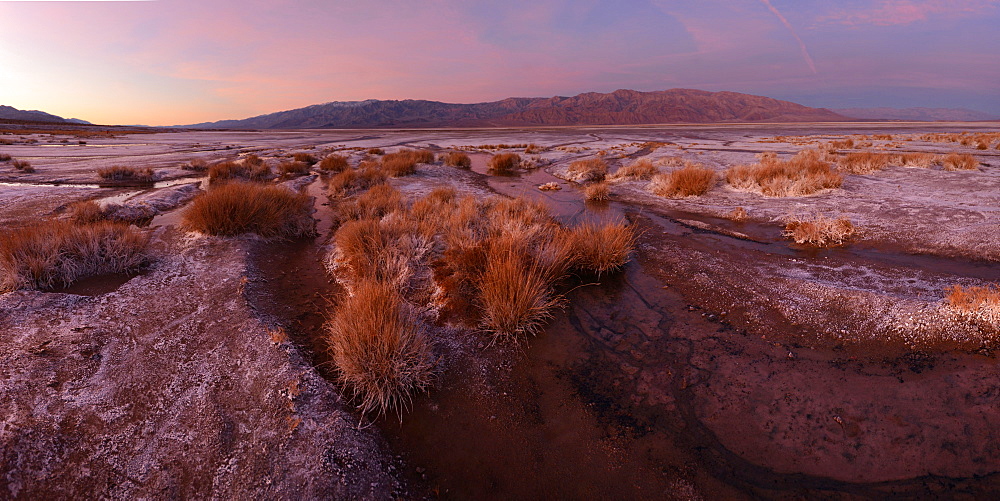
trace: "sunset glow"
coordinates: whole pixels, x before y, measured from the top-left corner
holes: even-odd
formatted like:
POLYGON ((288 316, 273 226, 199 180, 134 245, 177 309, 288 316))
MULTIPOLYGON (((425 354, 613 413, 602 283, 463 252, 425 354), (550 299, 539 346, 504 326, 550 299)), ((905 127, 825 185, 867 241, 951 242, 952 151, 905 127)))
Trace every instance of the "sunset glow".
POLYGON ((170 125, 246 117, 331 101, 374 99, 425 99, 452 102, 482 102, 514 96, 532 97, 632 89, 647 91, 682 87, 759 94, 818 107, 963 107, 1000 115, 1000 3, 996 0, 888 0, 836 2, 771 0, 709 1, 549 1, 473 2, 442 0, 427 2, 295 2, 158 0, 145 2, 0 2, 0 103, 100 123, 170 125))

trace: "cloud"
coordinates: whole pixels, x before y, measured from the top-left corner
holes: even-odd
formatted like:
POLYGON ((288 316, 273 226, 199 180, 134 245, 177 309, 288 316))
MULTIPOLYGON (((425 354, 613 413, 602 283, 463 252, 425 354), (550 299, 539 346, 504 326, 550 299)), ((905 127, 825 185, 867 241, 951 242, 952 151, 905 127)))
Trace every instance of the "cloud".
POLYGON ((813 74, 818 74, 815 64, 805 44, 785 16, 780 13, 771 3, 769 0, 760 0, 782 23, 788 30, 796 40, 805 61, 810 68, 813 74))
POLYGON ((940 17, 948 18, 963 17, 985 12, 994 8, 1000 4, 1000 0, 882 0, 872 8, 859 10, 840 10, 828 15, 821 17, 817 20, 821 23, 841 24, 851 26, 861 26, 865 25, 886 26, 905 25, 940 17))

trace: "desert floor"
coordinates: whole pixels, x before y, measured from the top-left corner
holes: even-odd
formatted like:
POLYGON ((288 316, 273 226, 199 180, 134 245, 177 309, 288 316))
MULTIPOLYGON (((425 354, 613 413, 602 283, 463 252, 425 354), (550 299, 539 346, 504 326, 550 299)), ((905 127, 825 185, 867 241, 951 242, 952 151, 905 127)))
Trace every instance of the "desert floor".
POLYGON ((32 164, 31 174, 0 162, 0 228, 15 228, 43 218, 65 217, 72 202, 93 200, 143 211, 155 259, 137 275, 92 277, 56 291, 18 290, 0 296, 0 497, 76 496, 155 497, 456 498, 844 499, 937 496, 980 499, 1000 490, 1000 380, 996 356, 1000 318, 970 316, 947 307, 946 288, 1000 283, 1000 146, 995 138, 985 150, 961 137, 1000 132, 998 123, 873 124, 858 123, 396 131, 188 131, 79 137, 61 133, 0 135, 0 152, 32 164), (340 389, 323 344, 324 325, 344 290, 323 266, 338 222, 325 188, 331 176, 318 172, 283 182, 314 197, 318 237, 289 241, 199 236, 179 225, 185 204, 210 185, 204 175, 181 167, 196 158, 210 163, 254 154, 274 164, 296 153, 344 154, 355 167, 375 149, 465 150, 473 159, 469 171, 436 163, 418 165, 415 174, 390 180, 410 201, 443 185, 477 197, 504 196, 537 199, 564 225, 613 220, 629 221, 639 236, 631 261, 621 271, 594 281, 580 279, 565 291, 566 301, 542 333, 519 345, 502 345, 473 327, 439 321, 433 335, 442 368, 429 392, 418 394, 402 416, 362 416, 340 389), (770 151, 782 158, 849 138, 855 143, 836 152, 972 154, 980 166, 967 171, 897 166, 864 175, 846 174, 842 187, 802 197, 767 197, 717 184, 703 196, 669 199, 651 193, 645 180, 612 181, 610 202, 584 202, 583 185, 567 179, 570 162, 601 156, 614 171, 644 157, 665 172, 692 161, 720 172, 770 151), (859 233, 846 245, 823 250, 796 245, 781 234, 787 220, 818 215, 849 218, 859 233), (152 167, 156 182, 126 186, 103 183, 95 171, 113 165, 152 167), (512 175, 489 175, 486 160, 497 152, 516 152, 535 166, 512 175), (729 214, 742 206, 749 219, 735 222, 729 214), (925 134, 955 135, 955 140, 932 140, 925 134))

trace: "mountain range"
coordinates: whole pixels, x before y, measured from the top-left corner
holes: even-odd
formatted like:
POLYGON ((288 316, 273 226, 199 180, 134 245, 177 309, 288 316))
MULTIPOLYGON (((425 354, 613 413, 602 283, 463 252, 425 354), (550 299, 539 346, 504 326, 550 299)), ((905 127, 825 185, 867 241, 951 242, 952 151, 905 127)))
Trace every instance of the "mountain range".
POLYGON ((962 108, 928 108, 924 107, 906 108, 896 108, 880 107, 878 108, 848 108, 831 110, 837 113, 847 116, 860 119, 879 120, 926 121, 976 121, 997 120, 1000 116, 962 108))
POLYGON ((186 126, 198 128, 258 129, 490 127, 517 126, 614 125, 677 123, 770 122, 816 122, 845 121, 849 118, 822 108, 812 108, 786 101, 734 92, 712 92, 688 89, 674 89, 663 91, 647 92, 620 90, 609 93, 584 93, 572 97, 528 98, 510 98, 494 102, 460 104, 421 100, 374 100, 326 103, 239 120, 227 120, 186 126))
POLYGON ((20 110, 10 106, 0 105, 0 119, 7 120, 13 120, 35 122, 58 123, 91 124, 90 123, 79 119, 67 119, 41 111, 31 110, 20 110))

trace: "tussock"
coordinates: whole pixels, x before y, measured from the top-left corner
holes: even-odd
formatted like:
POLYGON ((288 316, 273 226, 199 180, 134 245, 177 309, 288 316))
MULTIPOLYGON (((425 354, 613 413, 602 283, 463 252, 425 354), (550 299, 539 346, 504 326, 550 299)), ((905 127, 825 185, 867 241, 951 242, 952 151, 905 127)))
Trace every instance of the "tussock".
POLYGON ((405 149, 398 152, 386 154, 382 158, 382 166, 388 176, 395 177, 399 177, 413 174, 415 171, 416 164, 421 163, 429 164, 434 162, 434 156, 432 152, 424 150, 409 150, 405 149))
POLYGON ((0 235, 0 292, 22 289, 49 289, 61 286, 67 286, 82 277, 107 273, 122 273, 136 271, 149 261, 145 251, 148 238, 143 232, 129 226, 105 221, 84 225, 79 225, 63 220, 45 220, 35 224, 5 232, 0 235))
POLYGON ((307 164, 307 168, 317 162, 317 158, 313 154, 302 152, 297 152, 299 153, 294 153, 292 157, 295 162, 299 162, 307 164))
POLYGON ((593 223, 585 223, 571 230, 571 237, 576 261, 574 266, 579 270, 594 273, 599 275, 619 269, 627 262, 634 248, 636 238, 631 228, 623 223, 608 222, 600 225, 593 223))
POLYGON ((331 196, 340 197, 368 189, 372 186, 383 183, 387 180, 388 176, 380 167, 376 162, 362 162, 357 169, 348 169, 332 177, 328 185, 328 192, 331 196))
POLYGON ((309 173, 311 164, 300 160, 282 162, 278 166, 278 171, 282 176, 291 177, 304 175, 309 173))
POLYGON ((889 154, 872 152, 855 152, 844 155, 839 161, 840 168, 846 172, 854 174, 871 174, 885 169, 889 164, 891 158, 889 154))
POLYGON ((653 165, 651 161, 647 159, 641 159, 620 168, 610 177, 613 181, 630 179, 649 180, 654 176, 659 173, 659 169, 653 165))
POLYGON ((787 161, 782 161, 773 156, 762 156, 759 164, 733 166, 725 171, 725 181, 734 189, 748 191, 774 197, 800 196, 807 195, 826 189, 832 189, 840 187, 843 181, 843 175, 834 171, 830 163, 822 160, 820 152, 813 150, 803 150, 787 161))
POLYGON ((404 206, 402 196, 399 191, 387 184, 380 184, 372 187, 367 191, 359 196, 351 203, 345 203, 340 206, 343 216, 349 219, 379 219, 395 211, 402 210, 404 206))
POLYGON ((266 238, 278 237, 285 238, 309 236, 314 234, 315 222, 312 217, 312 202, 309 196, 292 192, 284 187, 235 182, 221 185, 195 197, 183 214, 183 223, 188 229, 209 235, 232 236, 248 233, 255 233, 266 238))
POLYGON ((466 154, 462 152, 448 152, 441 157, 445 165, 467 169, 471 168, 471 158, 466 154))
POLYGON ((835 219, 820 215, 810 220, 794 218, 785 225, 784 235, 798 243, 818 247, 830 247, 842 245, 856 233, 856 229, 849 219, 843 217, 835 219))
POLYGON ((655 195, 671 198, 678 198, 692 196, 701 196, 710 190, 715 183, 717 177, 714 170, 694 163, 688 163, 682 168, 654 176, 650 184, 650 189, 655 195))
POLYGON ((552 310, 560 304, 560 298, 552 295, 550 281, 544 269, 528 257, 519 245, 509 240, 500 240, 489 246, 484 270, 478 278, 479 300, 483 313, 482 322, 485 328, 496 336, 516 342, 529 335, 536 335, 552 315, 552 310))
POLYGON ((978 160, 973 156, 969 154, 963 154, 953 153, 944 157, 943 162, 944 169, 949 171, 972 170, 977 170, 979 166, 978 160))
POLYGON ((966 288, 959 285, 955 285, 946 289, 945 301, 952 308, 958 311, 966 313, 989 312, 996 316, 1000 320, 1000 284, 989 284, 986 286, 973 286, 966 288))
POLYGON ((257 165, 252 165, 245 163, 239 163, 231 161, 224 161, 212 165, 208 170, 208 176, 211 183, 216 184, 232 180, 255 181, 255 182, 264 181, 273 177, 273 174, 268 166, 262 163, 257 165))
POLYGON ((90 201, 76 202, 70 206, 70 220, 79 225, 91 224, 105 220, 106 216, 104 211, 97 201, 91 200, 90 201))
POLYGON ((505 174, 510 173, 519 168, 521 161, 521 157, 515 153, 500 153, 502 154, 493 155, 489 160, 487 166, 488 172, 495 174, 505 174))
POLYGON ((147 182, 153 182, 155 174, 152 168, 140 168, 128 166, 113 166, 111 167, 101 168, 97 170, 98 176, 105 180, 120 181, 147 182))
POLYGON ((390 284, 364 279, 356 284, 350 296, 337 306, 336 313, 327 325, 327 339, 330 353, 342 385, 358 399, 358 408, 365 413, 374 411, 381 415, 393 411, 400 413, 408 406, 413 393, 426 389, 431 384, 435 365, 430 344, 414 315, 410 314, 402 297, 390 284))
POLYGON ((567 170, 570 179, 577 182, 585 182, 602 181, 606 177, 608 166, 606 161, 600 158, 593 158, 589 159, 575 161, 570 164, 567 170))
POLYGON ((198 172, 202 172, 208 170, 208 164, 204 159, 196 158, 189 161, 181 166, 182 169, 187 170, 198 172))
POLYGON ((11 166, 17 170, 27 173, 31 173, 36 172, 34 168, 28 161, 20 160, 12 160, 11 166))
POLYGON ((585 200, 593 202, 606 201, 610 199, 610 191, 608 183, 606 181, 588 185, 584 190, 585 200))
POLYGON ((350 168, 348 162, 347 157, 340 155, 329 155, 322 160, 319 164, 318 167, 321 171, 337 173, 342 172, 350 168))

